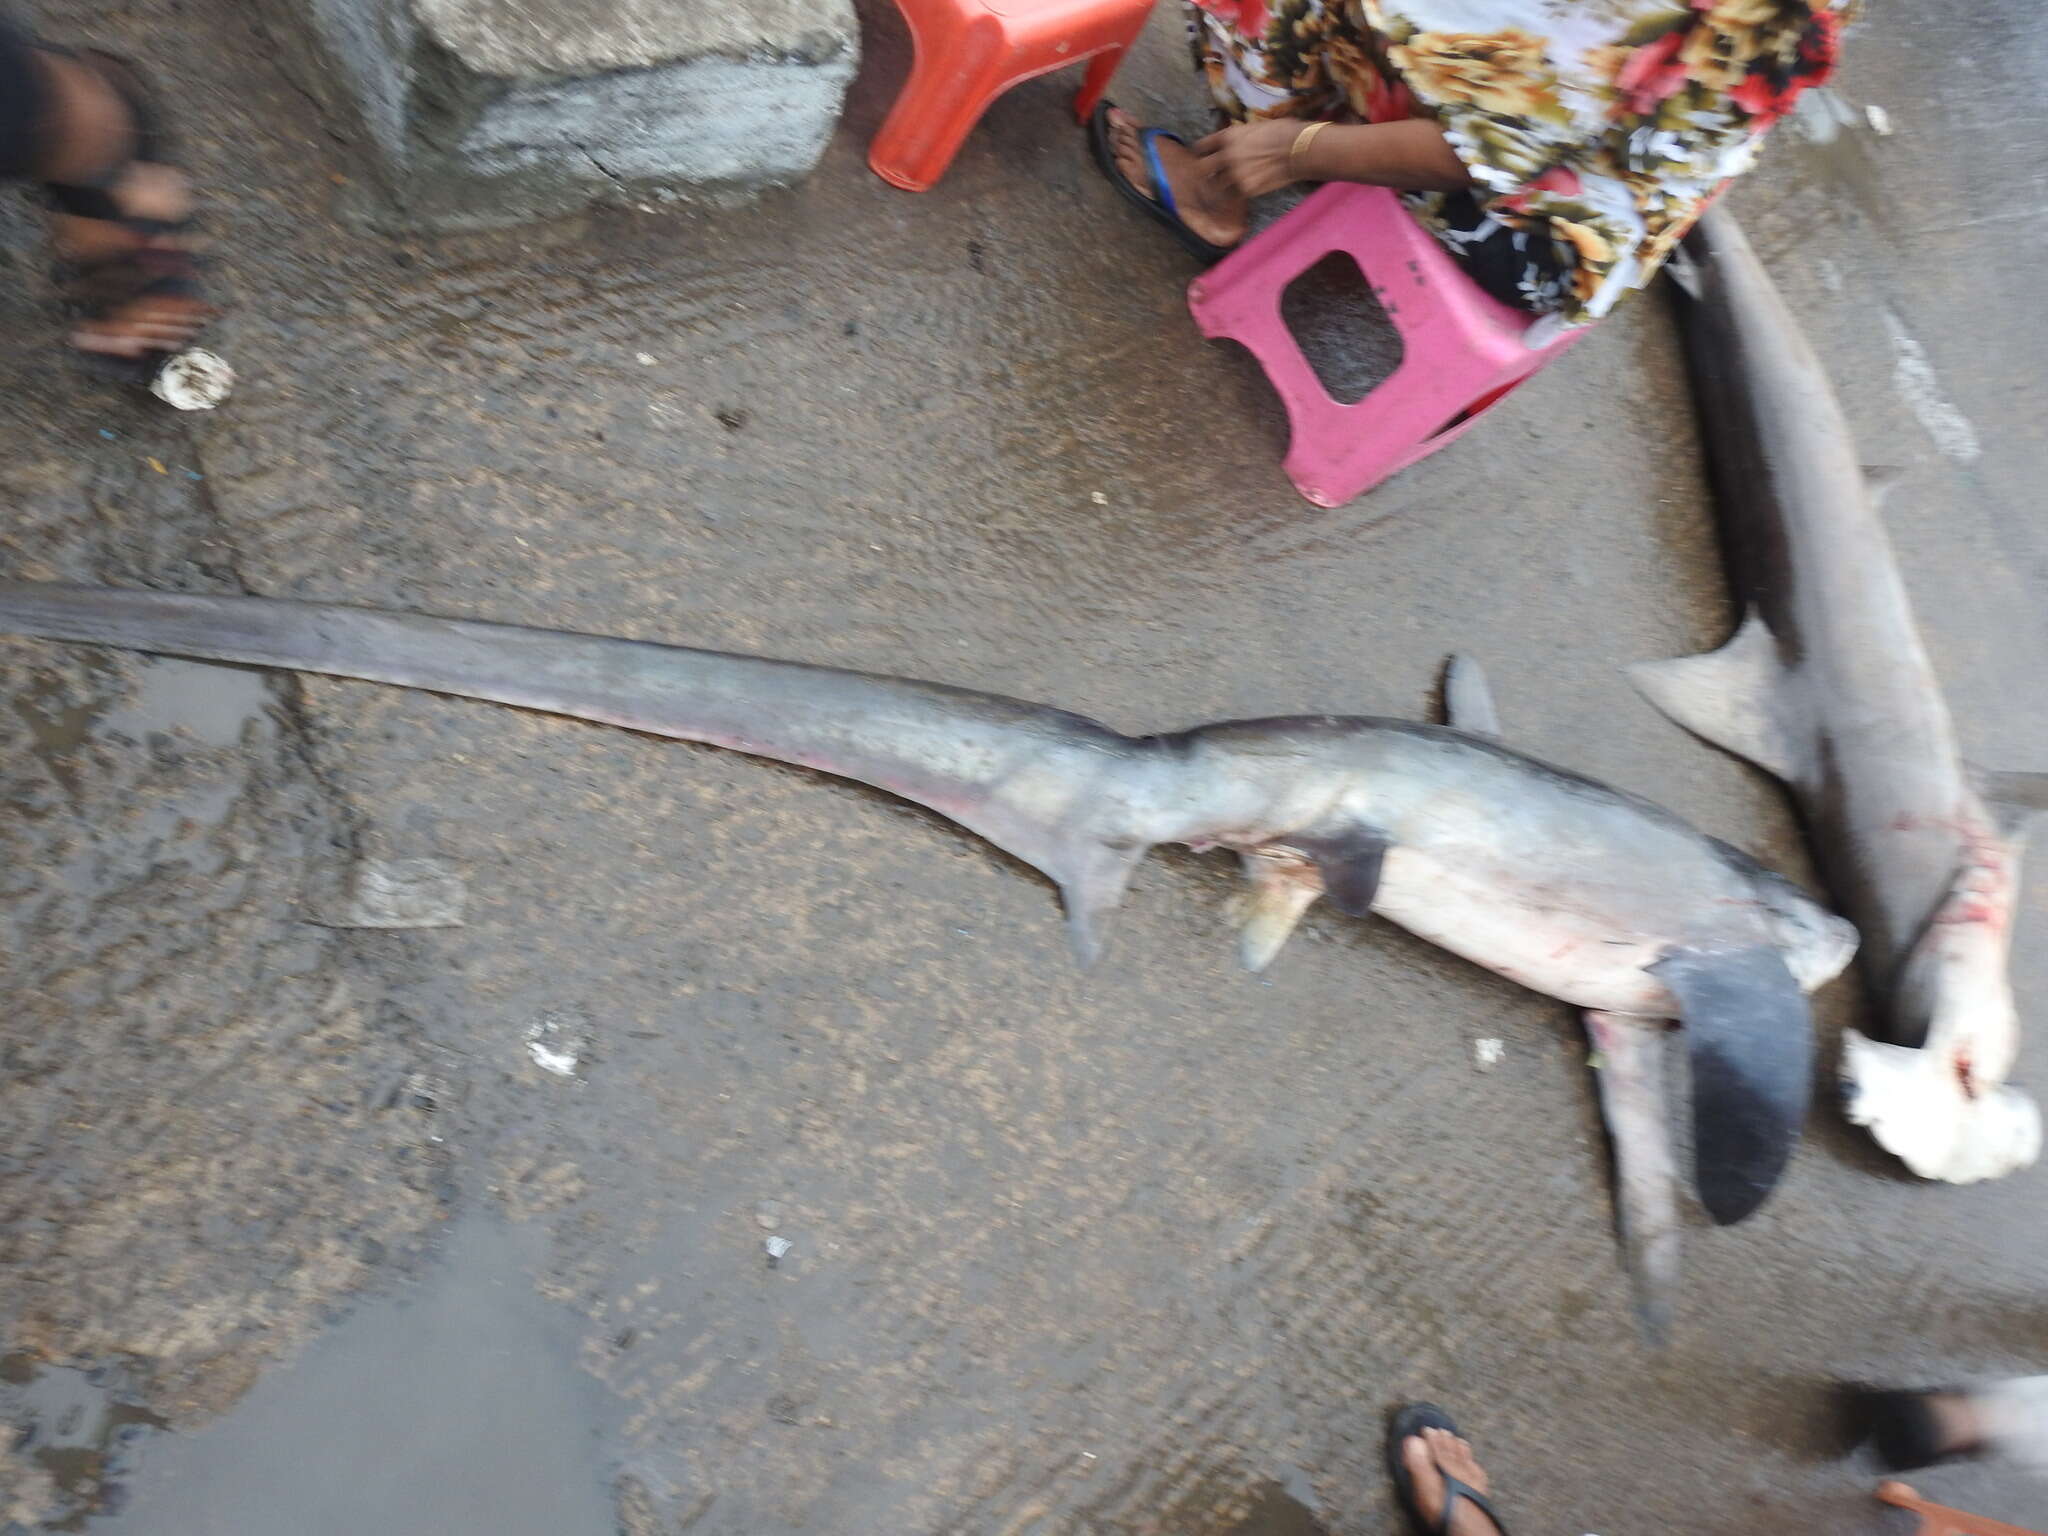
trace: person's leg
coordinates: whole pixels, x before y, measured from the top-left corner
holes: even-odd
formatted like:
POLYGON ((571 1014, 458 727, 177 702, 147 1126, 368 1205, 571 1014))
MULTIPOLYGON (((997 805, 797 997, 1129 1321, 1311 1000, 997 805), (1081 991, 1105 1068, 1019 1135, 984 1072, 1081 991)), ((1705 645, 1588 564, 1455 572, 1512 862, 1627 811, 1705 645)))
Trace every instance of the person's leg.
POLYGON ((0 22, 0 75, 21 87, 20 105, 0 121, 0 174, 43 182, 54 207, 52 226, 57 249, 71 273, 67 286, 88 315, 70 338, 80 350, 133 360, 178 350, 190 342, 213 312, 193 289, 193 248, 186 225, 194 202, 186 176, 173 165, 139 156, 162 152, 141 142, 139 82, 123 78, 124 65, 105 56, 75 55, 37 45, 0 22))
POLYGON ((35 167, 37 130, 45 109, 46 86, 29 38, 0 13, 0 180, 20 180, 31 176, 35 167))
POLYGON ((1845 1388, 1843 1403, 1853 1439, 1868 1442, 1887 1471, 1913 1470, 1952 1460, 1995 1455, 2048 1472, 2048 1375, 1991 1382, 1967 1388, 1939 1390, 1881 1390, 1858 1387, 1845 1388))
POLYGON ((1918 1469, 1944 1461, 1978 1454, 1984 1443, 1983 1427, 1967 1396, 1959 1392, 1850 1389, 1845 1405, 1853 1435, 1860 1440, 1869 1440, 1880 1462, 1890 1471, 1918 1469))

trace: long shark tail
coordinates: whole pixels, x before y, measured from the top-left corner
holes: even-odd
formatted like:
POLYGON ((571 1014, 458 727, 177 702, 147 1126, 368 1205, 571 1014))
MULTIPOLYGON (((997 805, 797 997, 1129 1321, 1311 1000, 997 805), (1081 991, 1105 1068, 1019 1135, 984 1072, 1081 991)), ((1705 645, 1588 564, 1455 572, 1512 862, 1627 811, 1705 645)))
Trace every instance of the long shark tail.
POLYGON ((1594 1049, 1602 1111, 1612 1146, 1618 1225, 1639 1319, 1652 1348, 1662 1348, 1668 1339, 1675 1311, 1681 1258, 1680 1172, 1673 1152, 1662 1077, 1663 1023, 1589 1010, 1584 1021, 1594 1049))
POLYGON ((196 658, 303 670, 471 697, 737 750, 858 780, 932 808, 1043 872, 1062 888, 1075 954, 1086 965, 1099 953, 1103 923, 1148 847, 1141 807, 1158 774, 1170 772, 1170 753, 1063 710, 972 690, 812 665, 616 638, 285 600, 0 582, 0 631, 196 658))
POLYGON ((2043 1141, 2042 1114, 2034 1100, 2011 1086, 1974 1084, 1951 1054, 1935 1047, 1910 1049, 1875 1041, 1854 1030, 1845 1031, 1841 1069, 1848 1117, 1922 1178, 1966 1184, 2001 1177, 2035 1162, 2043 1141))

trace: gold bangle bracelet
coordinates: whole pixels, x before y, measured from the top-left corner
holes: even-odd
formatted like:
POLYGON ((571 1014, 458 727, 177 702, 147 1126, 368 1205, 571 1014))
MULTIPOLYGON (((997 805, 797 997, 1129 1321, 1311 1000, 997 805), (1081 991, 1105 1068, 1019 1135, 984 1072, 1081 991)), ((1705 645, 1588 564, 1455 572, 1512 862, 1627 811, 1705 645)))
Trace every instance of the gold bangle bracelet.
POLYGON ((1288 172, 1300 179, 1299 155, 1329 123, 1325 120, 1318 120, 1303 127, 1291 143, 1287 158, 1288 172))

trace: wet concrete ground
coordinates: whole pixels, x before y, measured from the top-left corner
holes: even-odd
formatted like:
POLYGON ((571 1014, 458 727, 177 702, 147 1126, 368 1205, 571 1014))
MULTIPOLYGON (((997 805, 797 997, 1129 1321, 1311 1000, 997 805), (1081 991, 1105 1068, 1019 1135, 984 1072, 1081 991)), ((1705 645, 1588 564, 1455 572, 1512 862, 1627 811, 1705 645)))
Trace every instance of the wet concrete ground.
MULTIPOLYGON (((1078 978, 1041 881, 929 815, 803 772, 508 710, 374 688, 0 641, 0 1116, 0 1410, 38 1434, 0 1460, 0 1518, 49 1528, 115 1489, 107 1531, 247 1530, 256 1498, 297 1500, 300 1528, 428 1529, 545 1469, 565 1504, 490 1515, 491 1530, 671 1532, 1177 1532, 1391 1529, 1377 1441, 1389 1406, 1425 1394, 1468 1420, 1518 1531, 1877 1531, 1869 1468, 1838 1457, 1823 1389, 1844 1374, 1930 1382, 2048 1360, 2042 1174, 1966 1190, 1913 1184, 1821 1106, 1782 1191, 1752 1223, 1694 1234, 1673 1348, 1640 1345, 1611 1238, 1601 1135, 1574 1019, 1389 928, 1317 912, 1265 981, 1235 970, 1224 861, 1163 853, 1144 866, 1099 973, 1078 978), (467 884, 464 927, 375 932, 318 925, 339 873, 361 858, 438 860, 467 884), (514 1358, 464 1335, 431 1393, 411 1369, 450 1299, 489 1294, 514 1358), (411 1445, 417 1521, 389 1514, 393 1438, 411 1445)), ((932 194, 891 191, 861 163, 905 60, 899 26, 879 10, 841 135, 812 183, 743 211, 615 212, 491 237, 394 239, 338 222, 357 172, 230 4, 48 5, 47 30, 149 51, 194 94, 193 156, 213 184, 243 392, 219 417, 188 423, 58 374, 30 226, 5 224, 1 568, 9 573, 327 598, 723 646, 935 678, 1059 702, 1132 730, 1300 709, 1419 714, 1446 649, 1485 659, 1518 744, 1658 799, 1785 869, 1805 868, 1779 794, 1652 715, 1617 668, 1717 643, 1730 622, 1669 316, 1647 295, 1442 455, 1346 510, 1305 507, 1277 472, 1285 425, 1257 370, 1187 321, 1184 259, 1099 182, 1052 79, 1006 97, 932 194)), ((2042 306, 2032 265, 2048 222, 2037 98, 2048 26, 2014 0, 1939 13, 1872 3, 1841 89, 1890 113, 1818 143, 1791 127, 1734 202, 1823 354, 1871 458, 1907 470, 1887 514, 1968 746, 1987 763, 2047 764, 2042 306)), ((1201 126, 1173 17, 1163 13, 1118 97, 1201 126)), ((1964 1467, 1917 1478, 1929 1494, 2038 1525, 2048 1494, 2014 1474, 1964 1467)), ((2048 996, 2047 884, 2034 875, 2017 944, 2022 998, 2048 996)), ((1823 999, 1830 1035, 1859 1005, 1846 984, 1823 999)))

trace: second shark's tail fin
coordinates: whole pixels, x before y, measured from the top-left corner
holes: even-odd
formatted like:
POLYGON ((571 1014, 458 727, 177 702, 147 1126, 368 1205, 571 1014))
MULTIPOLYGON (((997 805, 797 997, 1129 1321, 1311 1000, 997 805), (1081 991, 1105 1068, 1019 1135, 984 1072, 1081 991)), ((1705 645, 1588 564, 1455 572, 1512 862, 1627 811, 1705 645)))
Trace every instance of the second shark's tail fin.
POLYGON ((1968 1184, 2003 1176, 2036 1161, 2043 1143, 2040 1107, 2026 1095, 2007 1085, 1973 1085, 1953 1054, 1936 1048, 1910 1049, 1878 1042, 1852 1030, 1845 1031, 1841 1070, 1849 1119, 1869 1129, 1876 1140, 1922 1178, 1968 1184))

